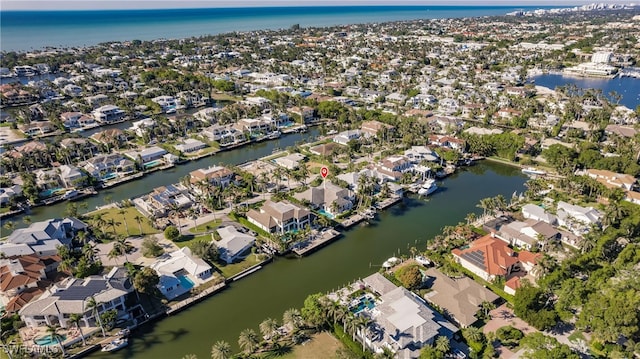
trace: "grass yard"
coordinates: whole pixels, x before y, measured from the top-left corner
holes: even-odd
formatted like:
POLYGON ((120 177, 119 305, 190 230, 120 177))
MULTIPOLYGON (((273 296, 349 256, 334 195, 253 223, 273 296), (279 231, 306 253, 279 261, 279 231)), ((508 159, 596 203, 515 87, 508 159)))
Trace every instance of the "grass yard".
POLYGON ((239 223, 249 229, 255 232, 259 235, 265 238, 271 238, 270 234, 264 230, 258 227, 247 219, 245 217, 235 216, 230 215, 229 217, 234 221, 238 222, 239 223))
MULTIPOLYGON (((111 208, 94 212, 88 214, 88 222, 95 226, 96 224, 93 218, 99 216, 108 223, 112 219, 121 224, 116 224, 115 229, 117 235, 129 236, 138 235, 145 235, 159 233, 159 230, 155 229, 147 218, 134 207, 128 207, 126 208, 111 208), (142 217, 140 224, 135 220, 136 216, 142 217), (124 214, 119 213, 120 210, 125 210, 124 214), (142 229, 142 233, 140 232, 140 228, 142 229)), ((113 230, 112 226, 106 224, 104 228, 106 232, 112 232, 113 230)))
POLYGON ((204 234, 196 236, 187 235, 183 235, 181 239, 173 242, 180 248, 186 247, 195 242, 201 240, 207 241, 208 242, 212 240, 212 235, 210 234, 204 234))
POLYGON ((217 219, 212 221, 200 224, 199 224, 195 227, 189 229, 189 233, 190 232, 195 234, 205 232, 209 230, 211 230, 217 227, 221 224, 221 220, 217 219))
POLYGON ((186 157, 195 157, 200 156, 214 152, 218 152, 218 148, 211 147, 207 147, 193 153, 185 154, 186 157))
POLYGON ((216 263, 216 267, 220 270, 225 278, 229 278, 239 273, 244 270, 253 266, 263 261, 257 255, 252 253, 247 256, 243 261, 236 263, 225 265, 224 266, 220 264, 216 263))
POLYGON ((340 341, 327 332, 321 332, 313 336, 311 340, 301 345, 296 345, 291 352, 278 358, 287 359, 301 359, 324 358, 336 358, 336 351, 344 347, 340 341))
POLYGON ((236 102, 241 100, 241 98, 235 97, 225 93, 212 93, 211 96, 212 99, 220 101, 231 101, 236 102))

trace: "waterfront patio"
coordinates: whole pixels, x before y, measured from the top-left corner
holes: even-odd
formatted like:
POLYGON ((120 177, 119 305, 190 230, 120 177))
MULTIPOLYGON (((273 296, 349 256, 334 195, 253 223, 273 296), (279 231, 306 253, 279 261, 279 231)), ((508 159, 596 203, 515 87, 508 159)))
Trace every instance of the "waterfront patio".
MULTIPOLYGON (((24 327, 19 330, 19 334, 22 340, 25 345, 41 345, 36 342, 37 339, 45 338, 50 335, 47 331, 47 326, 41 326, 39 327, 24 327)), ((57 332, 65 338, 62 342, 62 346, 66 347, 82 341, 80 331, 75 326, 68 328, 59 328, 57 332)), ((81 327, 84 338, 88 341, 93 334, 100 331, 100 327, 85 327, 81 327)), ((54 342, 53 344, 44 345, 42 346, 59 345, 54 342)))

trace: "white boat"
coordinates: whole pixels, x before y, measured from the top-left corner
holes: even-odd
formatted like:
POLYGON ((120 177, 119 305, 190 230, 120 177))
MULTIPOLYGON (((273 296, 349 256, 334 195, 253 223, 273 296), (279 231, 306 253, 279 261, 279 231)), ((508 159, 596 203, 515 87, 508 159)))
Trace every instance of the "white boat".
POLYGON ((113 352, 123 348, 127 346, 128 344, 128 339, 126 338, 118 338, 103 347, 101 351, 106 352, 113 352))
POLYGON ((388 259, 382 264, 383 269, 384 268, 391 268, 400 262, 400 259, 396 257, 392 257, 388 259))
POLYGON ((418 194, 422 196, 426 196, 433 193, 434 192, 438 189, 438 187, 435 180, 433 179, 427 179, 420 189, 418 190, 418 194))
POLYGON ((546 173, 545 171, 539 170, 533 167, 526 167, 521 170, 523 174, 532 175, 545 175, 546 173))
POLYGON ((267 136, 268 139, 276 139, 280 137, 281 136, 281 132, 279 131, 274 131, 270 133, 267 136))
POLYGON ((70 190, 63 195, 63 199, 71 199, 76 197, 81 194, 76 190, 70 190))
POLYGON ((423 256, 416 256, 415 259, 417 262, 425 266, 429 266, 431 265, 431 261, 427 258, 423 256))
POLYGON ((15 73, 17 77, 31 77, 37 75, 37 70, 30 66, 25 66, 27 65, 23 66, 15 66, 14 69, 14 73, 15 73))

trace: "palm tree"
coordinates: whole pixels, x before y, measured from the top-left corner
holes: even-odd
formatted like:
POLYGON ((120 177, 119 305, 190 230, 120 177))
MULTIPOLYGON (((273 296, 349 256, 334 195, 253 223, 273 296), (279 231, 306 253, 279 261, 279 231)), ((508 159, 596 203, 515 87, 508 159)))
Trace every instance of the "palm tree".
POLYGON ((51 342, 57 342, 62 352, 64 358, 66 355, 62 342, 65 338, 57 331, 61 328, 57 325, 47 325, 47 329, 46 332, 48 333, 51 342))
POLYGON ((93 222, 96 227, 100 228, 103 235, 107 234, 105 233, 105 228, 107 225, 108 224, 106 220, 101 217, 100 215, 97 215, 93 217, 93 222))
POLYGON ((108 258, 116 258, 123 255, 125 258, 125 263, 128 262, 127 254, 131 252, 134 247, 125 239, 127 237, 119 236, 113 244, 113 247, 108 254, 108 258))
POLYGON ((87 241, 88 235, 85 229, 84 231, 79 231, 76 235, 76 237, 75 237, 79 243, 83 245, 83 246, 87 244, 87 241))
POLYGON ((483 335, 481 330, 480 329, 476 327, 471 326, 464 329, 463 330, 465 334, 466 339, 472 341, 476 342, 480 342, 482 341, 482 337, 483 335))
POLYGON ((117 235, 117 232, 116 227, 122 224, 121 222, 117 221, 116 220, 112 218, 112 219, 107 220, 107 224, 112 227, 114 236, 115 235, 117 235))
POLYGON ((99 311, 99 307, 100 307, 102 303, 98 303, 95 299, 95 297, 91 296, 86 301, 85 308, 91 311, 92 315, 95 317, 98 324, 102 332, 103 337, 105 337, 106 333, 101 320, 99 311))
POLYGON ((145 234, 144 233, 141 224, 144 218, 145 217, 139 216, 141 215, 136 215, 134 218, 134 219, 137 223, 139 228, 139 231, 141 236, 145 234))
POLYGON ((184 356, 183 355, 182 359, 197 359, 197 356, 194 354, 188 354, 184 356))
POLYGON ((257 348, 260 342, 257 333, 252 329, 244 329, 240 334, 238 341, 239 347, 247 353, 253 353, 257 348))
POLYGON ((301 326, 302 322, 302 318, 299 310, 295 308, 291 308, 287 310, 286 310, 283 315, 283 324, 284 324, 290 327, 295 331, 301 326))
POLYGON ((74 324, 78 330, 80 334, 83 345, 85 347, 86 343, 84 335, 80 326, 80 322, 84 319, 82 314, 73 313, 75 314, 71 314, 68 320, 68 322, 74 324))
POLYGON ((75 262, 72 258, 68 258, 63 260, 62 260, 58 266, 58 271, 64 273, 66 273, 72 275, 73 273, 74 266, 75 262))
POLYGON ((362 315, 360 315, 355 319, 355 324, 356 328, 355 329, 360 331, 360 336, 362 340, 362 347, 363 353, 365 350, 366 340, 367 334, 369 331, 369 326, 371 325, 372 321, 371 319, 366 316, 362 315))
POLYGON ((121 215, 122 215, 124 221, 122 222, 125 226, 126 232, 128 236, 129 234, 129 230, 126 216, 127 212, 126 209, 122 208, 117 212, 121 215))
POLYGON ((442 353, 446 353, 450 351, 450 348, 451 350, 449 338, 445 336, 438 336, 435 342, 435 346, 434 346, 436 350, 442 353))
POLYGON ((260 323, 259 328, 261 333, 265 339, 271 341, 275 341, 276 338, 278 325, 276 320, 271 318, 266 319, 260 323))
POLYGON ((211 353, 211 358, 214 359, 230 359, 232 355, 231 351, 231 347, 229 343, 225 341, 218 341, 212 346, 211 353))
POLYGON ((488 317, 490 311, 496 308, 495 304, 493 302, 487 301, 483 301, 481 304, 481 308, 485 317, 488 317))

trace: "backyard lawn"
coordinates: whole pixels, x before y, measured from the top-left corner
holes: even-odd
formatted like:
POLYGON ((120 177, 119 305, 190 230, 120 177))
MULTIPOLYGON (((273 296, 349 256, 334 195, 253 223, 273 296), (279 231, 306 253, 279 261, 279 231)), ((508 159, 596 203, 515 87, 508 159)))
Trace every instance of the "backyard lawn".
POLYGON ((344 347, 342 343, 337 339, 327 332, 321 332, 313 336, 311 340, 301 345, 296 345, 291 352, 278 358, 287 359, 297 359, 320 358, 336 358, 336 351, 344 347))
POLYGON ((215 264, 218 269, 222 272, 222 274, 225 278, 229 278, 239 273, 244 270, 253 266, 263 261, 257 255, 252 253, 247 256, 243 261, 236 263, 224 265, 217 263, 215 264))
POLYGON ((213 239, 211 234, 203 234, 195 236, 191 235, 183 235, 180 240, 175 240, 174 243, 180 248, 186 247, 197 241, 202 240, 209 242, 213 239))
POLYGON ((199 224, 195 227, 189 229, 189 232, 196 234, 198 233, 202 233, 214 229, 220 225, 222 221, 219 219, 217 219, 212 221, 199 224))
POLYGON ((101 230, 104 228, 105 232, 113 232, 113 226, 108 224, 110 220, 115 220, 115 229, 116 235, 130 236, 137 235, 145 235, 159 233, 157 229, 153 228, 150 221, 134 207, 129 207, 125 208, 111 208, 90 213, 87 221, 101 230), (92 219, 98 216, 107 223, 102 229, 96 225, 96 221, 92 219), (136 217, 140 218, 140 224, 136 221, 136 217), (121 215, 120 210, 126 211, 121 215), (140 228, 142 229, 142 233, 140 232, 140 228))

